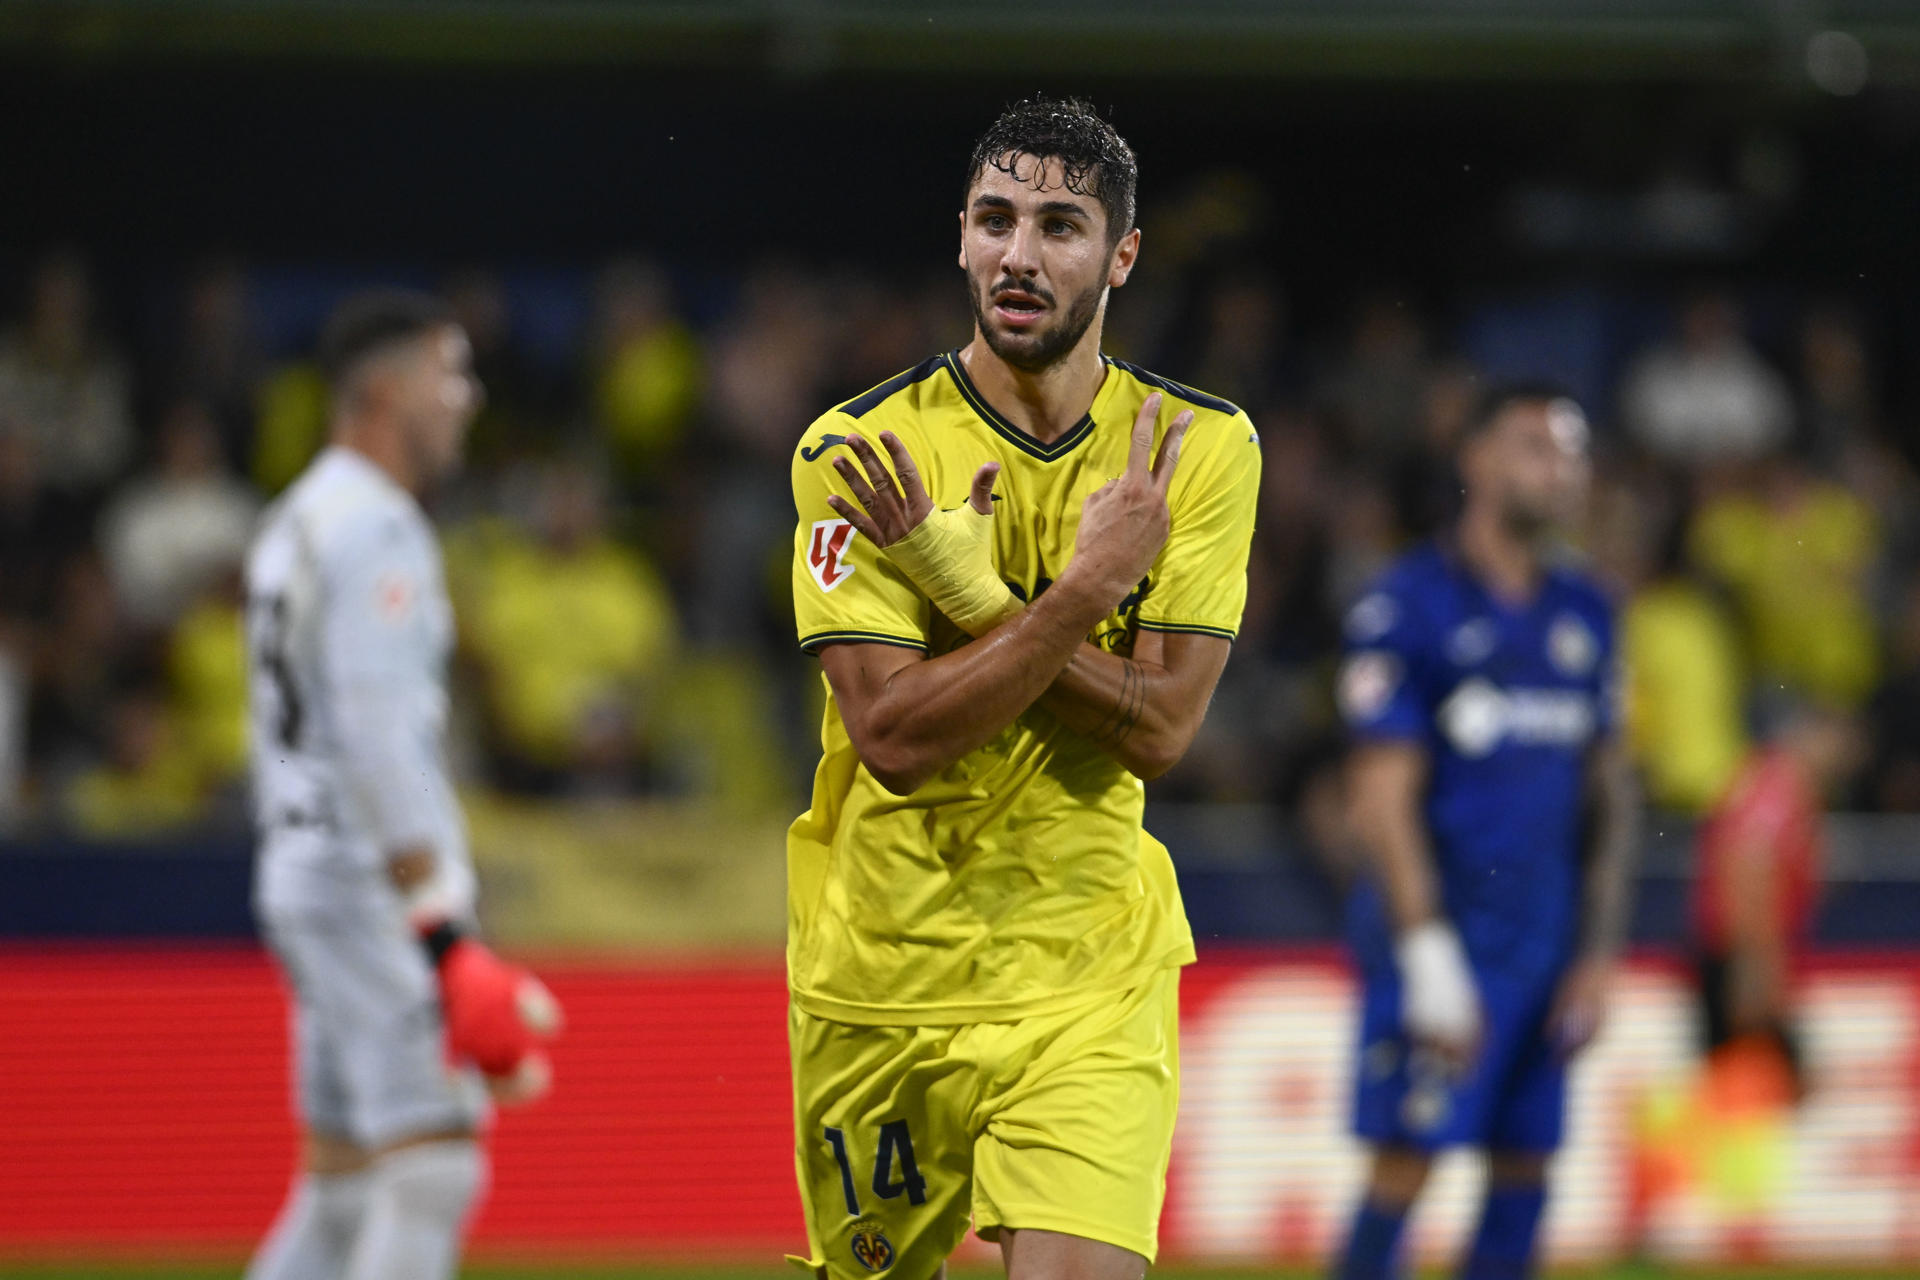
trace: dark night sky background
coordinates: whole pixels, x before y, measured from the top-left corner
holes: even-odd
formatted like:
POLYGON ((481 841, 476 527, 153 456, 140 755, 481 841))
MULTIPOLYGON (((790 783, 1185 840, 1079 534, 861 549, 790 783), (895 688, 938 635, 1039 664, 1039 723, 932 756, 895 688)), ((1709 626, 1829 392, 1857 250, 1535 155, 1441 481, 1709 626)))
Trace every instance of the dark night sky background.
POLYGON ((998 105, 1032 88, 1085 93, 1107 109, 1141 156, 1144 206, 1179 190, 1193 176, 1229 167, 1257 174, 1273 197, 1269 225, 1224 268, 1267 267, 1286 283, 1296 314, 1310 322, 1375 282, 1438 298, 1578 280, 1631 289, 1638 279, 1717 278, 1751 288, 1845 293, 1874 314, 1889 346, 1880 363, 1897 374, 1919 350, 1920 101, 1888 91, 1843 101, 1772 84, 1290 83, 1123 78, 830 75, 804 79, 741 71, 666 74, 650 69, 492 69, 318 63, 16 61, 0 66, 4 193, 0 198, 0 284, 11 292, 29 255, 50 242, 76 242, 93 252, 110 283, 153 278, 210 251, 236 251, 257 262, 588 265, 614 251, 640 248, 686 270, 721 269, 775 256, 921 275, 947 260, 966 150, 998 105), (1793 197, 1754 247, 1727 259, 1679 262, 1600 253, 1543 255, 1517 245, 1504 214, 1517 187, 1549 183, 1597 194, 1637 192, 1675 164, 1725 181, 1743 144, 1767 138, 1795 174, 1793 197))

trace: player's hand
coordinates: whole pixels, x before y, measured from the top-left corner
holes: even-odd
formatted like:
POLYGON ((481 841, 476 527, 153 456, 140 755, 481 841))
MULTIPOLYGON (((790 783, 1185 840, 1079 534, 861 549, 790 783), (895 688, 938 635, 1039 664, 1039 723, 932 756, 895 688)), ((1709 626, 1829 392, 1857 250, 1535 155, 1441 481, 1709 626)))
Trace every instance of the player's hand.
POLYGON ((899 568, 931 603, 968 635, 983 636, 1023 606, 999 576, 993 557, 993 486, 999 472, 998 462, 983 463, 974 476, 967 503, 954 510, 935 510, 908 450, 892 432, 883 432, 881 439, 892 458, 899 481, 897 488, 867 442, 856 436, 847 439, 866 472, 865 477, 843 456, 833 461, 860 506, 831 494, 828 503, 899 568))
POLYGON ((1446 924, 1433 919, 1402 934, 1395 943, 1395 955, 1401 978, 1401 1019, 1404 1032, 1420 1049, 1428 1050, 1458 1073, 1468 1070, 1478 1053, 1482 1030, 1481 1004, 1472 972, 1457 934, 1446 924))
MULTIPOLYGON (((893 432, 882 431, 880 438, 894 464, 891 473, 863 436, 849 435, 845 442, 860 461, 859 469, 843 455, 836 455, 832 462, 859 506, 835 494, 828 497, 830 507, 877 547, 884 549, 906 537, 933 512, 934 506, 910 452, 893 432)), ((976 514, 992 515, 992 487, 1000 464, 988 461, 975 474, 968 499, 976 514)))
POLYGON ((1606 959, 1595 957, 1578 961, 1562 980, 1549 1015, 1548 1028, 1554 1044, 1563 1056, 1571 1057, 1591 1043, 1604 1025, 1613 982, 1613 964, 1606 959))
POLYGON ((539 1045, 557 1035, 561 1024, 560 1006, 546 987, 525 968, 507 962, 473 938, 455 940, 440 959, 439 972, 448 1048, 454 1058, 470 1061, 481 1071, 496 1099, 509 1103, 529 1101, 545 1092, 551 1081, 551 1069, 539 1045))
POLYGON ((880 549, 904 537, 924 520, 934 507, 909 452, 892 432, 882 431, 881 440, 895 463, 891 473, 864 437, 849 433, 845 443, 860 461, 859 469, 843 454, 836 454, 831 462, 859 504, 858 508, 838 495, 829 495, 828 504, 880 549))
POLYGON ((1184 437, 1193 420, 1192 411, 1184 411, 1173 420, 1155 457, 1152 436, 1163 397, 1157 392, 1147 396, 1134 422, 1126 470, 1086 499, 1077 533, 1074 556, 1063 576, 1072 575, 1102 599, 1116 606, 1145 576, 1168 538, 1171 523, 1166 496, 1177 466, 1184 437))

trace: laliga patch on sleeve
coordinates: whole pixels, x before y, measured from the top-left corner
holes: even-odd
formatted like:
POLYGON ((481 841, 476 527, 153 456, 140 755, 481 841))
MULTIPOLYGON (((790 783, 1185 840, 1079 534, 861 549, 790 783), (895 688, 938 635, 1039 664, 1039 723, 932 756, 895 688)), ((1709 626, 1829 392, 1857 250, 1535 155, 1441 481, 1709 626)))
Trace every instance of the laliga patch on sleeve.
POLYGON ((1563 613, 1553 623, 1548 635, 1548 650, 1551 661, 1566 676, 1578 678, 1592 671, 1599 657, 1598 641, 1586 624, 1572 613, 1563 613))
POLYGON ((1344 664, 1338 680, 1337 697, 1342 712, 1350 723, 1364 724, 1378 717, 1387 707, 1400 682, 1399 664, 1393 655, 1376 651, 1356 653, 1344 664))
POLYGON ((411 612, 417 595, 414 582, 409 576, 398 572, 385 574, 378 580, 375 587, 377 608, 380 616, 388 622, 397 623, 405 620, 411 612))
POLYGON ((807 554, 807 563, 813 578, 823 592, 830 592, 854 574, 856 569, 845 557, 856 531, 850 523, 842 518, 813 522, 807 554))
POLYGON ((1365 596, 1351 607, 1345 620, 1346 633, 1351 642, 1366 643, 1378 640, 1389 632, 1398 620, 1398 606, 1393 597, 1382 592, 1374 592, 1365 596))

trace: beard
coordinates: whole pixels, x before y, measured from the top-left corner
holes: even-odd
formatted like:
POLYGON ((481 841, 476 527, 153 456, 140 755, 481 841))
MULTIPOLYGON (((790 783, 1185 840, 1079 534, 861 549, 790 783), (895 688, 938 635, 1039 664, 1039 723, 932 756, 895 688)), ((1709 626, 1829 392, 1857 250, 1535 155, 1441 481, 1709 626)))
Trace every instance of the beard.
MULTIPOLYGON (((1097 284, 1074 298, 1052 326, 1036 334, 1011 335, 999 331, 992 325, 986 299, 1004 287, 1020 287, 1010 280, 1001 280, 992 289, 983 291, 973 287, 969 276, 969 300, 980 332, 993 354, 1012 367, 1028 373, 1037 373, 1057 363, 1076 347, 1098 316, 1103 287, 1097 284)), ((1036 288, 1025 289, 1052 307, 1054 300, 1052 296, 1036 288)))
POLYGON ((1553 503, 1545 501, 1533 502, 1510 495, 1501 508, 1501 522, 1510 535, 1521 541, 1536 545, 1545 540, 1559 528, 1563 521, 1561 513, 1553 503))
POLYGON ((422 494, 429 493, 448 482, 461 468, 463 447, 467 429, 465 425, 450 429, 443 424, 415 421, 405 436, 408 459, 422 494))

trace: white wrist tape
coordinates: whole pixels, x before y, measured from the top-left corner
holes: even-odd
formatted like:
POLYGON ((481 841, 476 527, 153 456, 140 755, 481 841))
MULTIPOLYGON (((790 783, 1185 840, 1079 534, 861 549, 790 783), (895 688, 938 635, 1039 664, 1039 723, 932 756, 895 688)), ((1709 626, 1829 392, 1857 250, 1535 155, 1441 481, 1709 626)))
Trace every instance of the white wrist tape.
POLYGON ((1022 608, 1020 601, 1000 578, 992 559, 993 515, 978 513, 968 502, 955 509, 933 511, 905 537, 884 548, 883 553, 914 582, 940 612, 969 634, 978 638, 1022 608))
POLYGON ((1458 935, 1448 924, 1431 920, 1401 935, 1395 942, 1395 957, 1402 980, 1401 1011, 1403 1029, 1414 1040, 1436 1040, 1451 1044, 1464 1044, 1477 1038, 1480 1027, 1479 999, 1473 975, 1458 935))
POLYGON ((417 884, 402 896, 408 922, 416 928, 424 928, 440 922, 469 922, 474 914, 474 904, 470 895, 459 891, 437 864, 434 874, 417 884))

